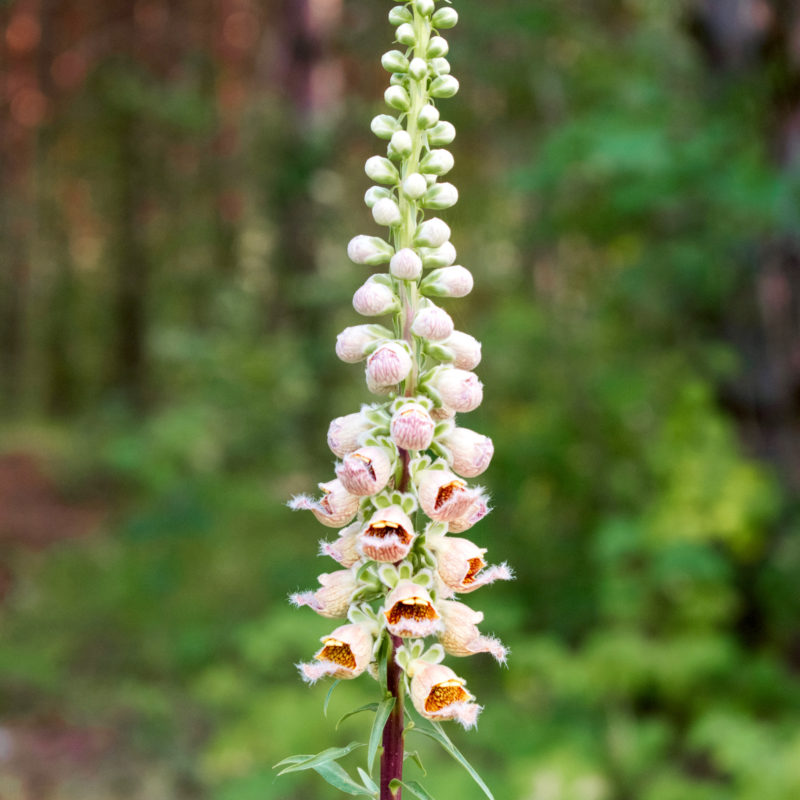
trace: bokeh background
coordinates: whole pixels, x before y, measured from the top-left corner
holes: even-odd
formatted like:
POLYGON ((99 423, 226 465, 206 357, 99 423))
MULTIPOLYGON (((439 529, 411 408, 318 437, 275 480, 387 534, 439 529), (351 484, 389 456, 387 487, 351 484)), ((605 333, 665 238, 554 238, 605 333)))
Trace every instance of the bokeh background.
MULTIPOLYGON (((0 9, 0 793, 3 800, 324 800, 338 795, 313 773, 275 779, 270 766, 285 756, 365 738, 370 722, 361 714, 333 730, 337 717, 372 697, 368 679, 338 687, 323 718, 324 687, 304 688, 292 664, 309 656, 330 622, 288 607, 285 597, 329 567, 314 554, 323 529, 283 503, 332 475, 325 435, 329 418, 355 410, 366 397, 361 371, 334 359, 333 337, 355 319, 349 297, 366 276, 344 254, 351 235, 377 232, 363 203, 363 161, 380 150, 368 127, 388 79, 378 63, 392 36, 385 0, 3 0, 0 9)), ((495 561, 510 560, 519 580, 470 596, 513 652, 508 671, 481 657, 456 664, 485 707, 478 734, 452 733, 502 800, 792 800, 800 796, 800 181, 800 2, 794 0, 456 0, 462 23, 448 36, 461 94, 440 106, 460 132, 453 146, 461 203, 448 214, 461 262, 476 274, 474 295, 447 306, 459 326, 483 340, 486 401, 468 423, 495 438, 497 456, 485 479, 496 509, 473 533, 495 561)), ((465 772, 422 740, 414 743, 431 775, 424 781, 438 800, 481 797, 465 772)))

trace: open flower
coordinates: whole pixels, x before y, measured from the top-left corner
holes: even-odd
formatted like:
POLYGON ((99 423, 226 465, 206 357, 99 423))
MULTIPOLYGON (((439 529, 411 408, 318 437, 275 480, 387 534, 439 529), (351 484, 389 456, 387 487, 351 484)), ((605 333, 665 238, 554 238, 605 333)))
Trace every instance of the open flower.
POLYGON ((331 573, 323 573, 317 577, 321 587, 315 592, 308 591, 291 595, 290 600, 296 607, 307 606, 322 616, 332 618, 340 618, 346 616, 350 603, 351 598, 357 586, 354 574, 349 568, 331 573))
POLYGON ((392 461, 388 453, 384 448, 372 446, 366 446, 346 455, 341 463, 336 466, 336 473, 343 486, 349 493, 360 497, 371 496, 381 491, 386 485, 392 473, 392 461))
POLYGON ((455 427, 441 440, 451 453, 450 465, 457 474, 463 477, 475 477, 483 473, 489 465, 494 453, 493 441, 488 437, 477 433, 467 428, 455 427))
POLYGON ((475 489, 471 504, 464 513, 448 521, 448 529, 450 533, 461 533, 471 528, 484 517, 489 513, 490 509, 487 498, 481 489, 475 489))
POLYGON ((445 625, 444 631, 440 635, 440 641, 447 653, 454 656, 463 657, 485 652, 490 653, 500 664, 505 664, 509 650, 496 638, 482 635, 476 626, 483 621, 484 616, 482 612, 473 610, 465 604, 454 600, 444 600, 439 603, 438 607, 445 625))
POLYGON ((426 408, 418 403, 410 402, 403 405, 392 417, 390 429, 392 439, 399 448, 406 450, 425 450, 430 446, 433 439, 435 424, 426 408))
POLYGON ((466 483, 447 469, 431 469, 418 472, 416 478, 418 499, 421 507, 426 515, 436 521, 448 521, 462 518, 475 503, 478 490, 468 488, 466 483))
POLYGON ((348 524, 357 513, 359 506, 359 497, 351 494, 347 491, 339 479, 320 484, 319 487, 324 494, 319 501, 315 500, 307 495, 297 495, 289 503, 289 507, 295 510, 310 510, 321 523, 329 527, 341 527, 348 524))
POLYGON ((358 538, 363 525, 359 522, 354 522, 340 532, 339 537, 332 542, 320 541, 320 549, 319 554, 329 556, 344 567, 349 568, 361 559, 361 555, 358 550, 358 538))
POLYGON ((371 661, 373 642, 372 636, 361 626, 356 624, 347 624, 339 627, 327 636, 321 638, 323 646, 315 655, 315 661, 297 665, 305 681, 313 683, 323 677, 331 676, 340 679, 351 679, 363 673, 371 661))
POLYGON ((452 669, 440 664, 430 664, 417 660, 411 666, 410 670, 413 674, 411 682, 411 696, 414 707, 423 716, 432 720, 456 720, 467 729, 475 726, 479 714, 482 709, 479 705, 469 702, 475 698, 465 689, 466 681, 456 675, 452 669))
POLYGON ((510 580, 513 576, 508 564, 503 564, 484 569, 487 565, 484 559, 486 548, 480 548, 469 540, 457 537, 445 536, 431 541, 430 546, 438 555, 438 573, 444 583, 455 592, 466 593, 498 580, 510 580))
POLYGON ((408 554, 416 535, 411 521, 407 514, 397 504, 377 511, 366 525, 358 538, 358 549, 365 557, 376 561, 393 563, 404 559, 408 554))
POLYGON ((401 580, 388 596, 386 600, 383 612, 386 620, 386 626, 390 633, 396 636, 419 638, 435 634, 441 627, 441 619, 435 607, 427 590, 409 580, 401 580))

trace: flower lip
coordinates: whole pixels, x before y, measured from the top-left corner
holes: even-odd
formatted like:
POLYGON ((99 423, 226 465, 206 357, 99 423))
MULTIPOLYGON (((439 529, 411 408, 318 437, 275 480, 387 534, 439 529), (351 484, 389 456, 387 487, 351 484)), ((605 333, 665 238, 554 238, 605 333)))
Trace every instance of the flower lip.
POLYGON ((467 560, 469 565, 469 568, 462 582, 467 585, 474 583, 481 570, 486 566, 486 562, 481 558, 472 558, 467 560))
POLYGON ((377 521, 370 524, 366 530, 366 534, 380 538, 384 538, 391 535, 397 536, 403 544, 409 543, 413 538, 411 534, 401 526, 391 522, 385 521, 377 521))
POLYGON ((462 490, 466 487, 466 482, 456 478, 448 483, 441 486, 437 492, 434 508, 438 510, 451 499, 454 495, 462 490))
POLYGON ((441 617, 433 604, 429 594, 425 589, 409 580, 401 580, 387 597, 383 612, 386 620, 386 627, 390 633, 397 636, 419 638, 434 634, 441 629, 441 617))
POLYGON ((348 643, 342 641, 332 637, 328 637, 323 640, 323 647, 315 656, 316 659, 322 661, 329 661, 352 670, 356 668, 356 660, 348 643))
POLYGON ((457 702, 466 702, 472 698, 467 691, 463 688, 466 682, 462 679, 458 678, 452 678, 434 685, 425 701, 425 710, 429 712, 437 712, 457 702))

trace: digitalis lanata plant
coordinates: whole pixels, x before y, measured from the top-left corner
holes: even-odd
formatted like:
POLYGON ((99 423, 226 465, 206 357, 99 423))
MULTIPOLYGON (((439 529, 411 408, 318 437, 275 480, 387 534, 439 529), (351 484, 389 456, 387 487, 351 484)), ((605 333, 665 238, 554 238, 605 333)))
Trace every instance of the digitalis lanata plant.
POLYGON ((488 567, 485 550, 462 536, 490 511, 485 490, 467 482, 485 472, 494 453, 491 439, 462 425, 457 415, 472 411, 482 402, 483 388, 474 371, 481 359, 481 345, 473 336, 455 329, 451 316, 436 303, 441 298, 462 298, 472 290, 473 275, 459 264, 448 224, 432 214, 455 205, 459 195, 454 185, 442 179, 455 165, 447 146, 455 137, 454 125, 442 120, 435 101, 453 96, 460 87, 447 62, 448 43, 439 33, 456 25, 458 13, 447 5, 437 8, 434 0, 414 0, 389 11, 398 47, 384 54, 381 62, 391 76, 384 100, 394 113, 375 116, 370 127, 377 137, 388 141, 386 155, 369 157, 364 170, 374 184, 364 197, 376 223, 386 229, 383 236, 361 235, 350 240, 347 253, 355 264, 389 269, 369 276, 354 295, 353 306, 361 316, 384 320, 345 328, 337 338, 336 353, 343 362, 364 365, 366 386, 379 399, 329 424, 328 445, 338 459, 334 478, 319 485, 320 496, 295 496, 290 507, 308 510, 324 525, 339 530, 337 537, 320 542, 321 553, 332 558, 338 566, 319 577, 319 589, 292 595, 292 602, 341 623, 322 639, 322 647, 299 670, 306 681, 353 679, 365 674, 379 683, 379 698, 367 747, 366 770, 358 768, 359 782, 336 761, 361 744, 281 761, 284 772, 313 768, 331 784, 351 795, 400 800, 402 789, 423 800, 432 797, 417 781, 403 781, 404 737, 409 731, 426 735, 442 744, 469 771, 488 798, 492 794, 438 724, 449 719, 473 728, 481 709, 461 676, 443 662, 446 655, 461 657, 487 652, 505 664, 507 649, 496 639, 478 631, 484 615, 455 598, 512 575, 506 564, 488 567), (371 776, 380 744, 382 748, 379 784, 371 776))

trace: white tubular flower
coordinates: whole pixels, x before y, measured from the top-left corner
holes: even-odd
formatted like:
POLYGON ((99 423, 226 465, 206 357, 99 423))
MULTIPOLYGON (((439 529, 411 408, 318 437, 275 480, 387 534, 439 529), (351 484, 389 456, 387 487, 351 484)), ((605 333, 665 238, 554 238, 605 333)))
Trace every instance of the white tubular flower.
MULTIPOLYGON (((354 309, 363 316, 380 316, 398 310, 400 303, 390 287, 377 281, 373 278, 369 278, 355 293, 352 301, 354 309)), ((393 203, 390 200, 385 202, 393 203)))
POLYGON ((413 242, 417 245, 426 247, 437 248, 444 244, 450 240, 451 232, 449 225, 439 218, 435 217, 420 224, 417 228, 413 242))
POLYGON ((478 366, 481 360, 482 354, 482 350, 481 343, 471 335, 460 331, 454 331, 443 343, 446 347, 452 351, 455 357, 453 363, 454 366, 460 369, 471 370, 478 366))
POLYGON ((388 262, 394 253, 394 249, 389 243, 378 237, 360 235, 353 238, 348 245, 348 256, 354 263, 375 266, 388 262))
POLYGON ((404 280, 416 280, 421 276, 423 268, 422 260, 416 252, 409 248, 404 248, 396 252, 390 262, 390 272, 395 277, 404 280))
POLYGON ((434 469, 419 471, 416 476, 417 495, 421 508, 427 516, 436 521, 446 522, 463 517, 472 507, 478 494, 478 490, 468 488, 465 482, 448 470, 434 469))
POLYGON ((411 685, 411 696, 414 707, 423 716, 434 721, 457 720, 466 730, 474 727, 482 707, 470 701, 475 699, 465 688, 466 681, 456 675, 452 669, 440 664, 430 664, 420 661, 412 663, 410 670, 413 674, 411 685))
POLYGON ((474 373, 453 367, 446 366, 440 368, 431 379, 430 385, 440 395, 443 405, 461 413, 466 413, 475 409, 480 405, 483 399, 483 390, 481 382, 474 373))
POLYGON ((411 520, 398 504, 388 508, 377 511, 364 528, 359 537, 358 544, 359 551, 367 558, 375 561, 392 563, 403 560, 407 556, 416 537, 411 520))
POLYGON ((330 424, 327 435, 327 442, 330 449, 335 455, 341 458, 358 449, 360 437, 370 429, 371 425, 361 412, 357 412, 333 419, 330 424))
POLYGON ((488 468, 494 453, 493 441, 488 437, 466 428, 456 427, 440 440, 450 451, 452 456, 451 467, 459 475, 466 478, 471 478, 480 475, 488 468))
POLYGON ((416 314, 412 326, 412 332, 419 337, 432 341, 441 341, 446 339, 453 333, 454 327, 453 320, 447 312, 437 306, 431 305, 422 309, 416 314))
POLYGON ((439 609, 446 628, 440 635, 440 641, 448 654, 459 657, 465 657, 484 652, 490 653, 499 663, 506 664, 508 650, 497 638, 482 635, 476 626, 482 622, 484 617, 483 613, 472 609, 463 603, 457 601, 445 600, 440 602, 439 609))
POLYGON ((386 598, 383 614, 386 620, 386 628, 393 635, 401 637, 421 638, 437 633, 441 627, 441 619, 435 608, 427 590, 409 580, 401 580, 386 598))
POLYGON ((345 568, 351 567, 361 559, 361 555, 357 550, 358 540, 362 527, 360 522, 355 522, 341 531, 338 538, 332 542, 321 540, 319 554, 331 557, 345 568))
POLYGON ((461 515, 449 521, 448 526, 449 533, 461 533, 469 529, 486 516, 491 511, 486 496, 479 490, 474 498, 472 503, 468 509, 461 515))
POLYGON ((323 525, 339 528, 350 523, 358 511, 360 501, 358 496, 354 496, 347 492, 340 480, 337 479, 326 483, 320 483, 319 487, 324 494, 318 502, 307 495, 297 495, 289 503, 289 507, 294 510, 310 510, 323 525))
POLYGON ((390 426, 391 438, 398 448, 411 451, 426 450, 432 443, 435 428, 435 424, 426 408, 418 403, 410 402, 404 405, 393 415, 390 426))
POLYGON ((322 616, 330 618, 340 618, 346 616, 350 603, 351 598, 357 587, 354 572, 348 568, 331 573, 324 573, 318 576, 318 581, 322 587, 315 592, 304 592, 291 595, 290 600, 296 607, 308 606, 317 613, 322 616))
POLYGON ((342 462, 336 465, 336 473, 344 488, 352 495, 360 497, 371 496, 381 491, 386 485, 392 473, 392 460, 389 454, 385 449, 380 447, 368 446, 359 449, 345 456, 342 462))
POLYGON ((467 593, 498 580, 511 580, 514 576, 506 563, 485 569, 487 565, 483 557, 486 552, 486 548, 480 548, 469 540, 457 537, 443 536, 431 542, 430 547, 438 555, 438 573, 445 585, 455 592, 467 593))
MULTIPOLYGON (((454 163, 454 158, 448 150, 442 149, 434 149, 429 152, 421 162, 420 167, 421 172, 436 175, 443 175, 452 170, 454 163)), ((450 76, 442 76, 434 82, 447 79, 456 80, 450 76)))
POLYGON ((391 336, 390 332, 386 329, 376 325, 360 325, 347 327, 337 337, 335 352, 339 359, 347 363, 357 363, 365 359, 367 349, 379 340, 391 336))
POLYGON ((321 638, 323 646, 315 655, 316 661, 297 665, 306 682, 313 683, 322 678, 329 676, 339 679, 349 679, 357 677, 365 671, 372 658, 373 637, 361 626, 354 623, 338 627, 330 634, 321 638))
POLYGON ((405 379, 411 371, 413 364, 407 345, 397 341, 390 341, 381 345, 368 357, 366 371, 368 380, 376 387, 388 387, 396 385, 405 379))
POLYGON ((418 199, 424 195, 427 190, 428 185, 424 176, 417 172, 409 175, 402 181, 402 190, 405 195, 412 199, 418 199))
POLYGON ((381 198, 371 208, 373 218, 378 225, 393 227, 399 224, 402 218, 400 210, 396 202, 390 198, 381 198))
POLYGON ((472 275, 467 269, 459 265, 441 267, 441 269, 433 270, 420 284, 420 289, 423 295, 456 298, 460 298, 469 294, 472 290, 474 282, 472 275))

